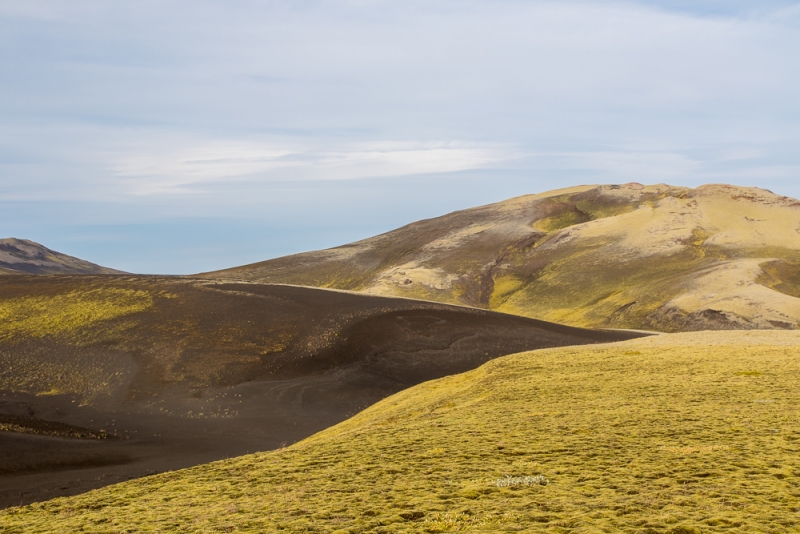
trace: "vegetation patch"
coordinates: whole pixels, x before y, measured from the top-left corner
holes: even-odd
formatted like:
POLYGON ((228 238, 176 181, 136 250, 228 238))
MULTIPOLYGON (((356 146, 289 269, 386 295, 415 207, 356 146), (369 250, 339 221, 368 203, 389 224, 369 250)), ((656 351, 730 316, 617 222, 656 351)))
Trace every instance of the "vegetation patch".
POLYGON ((499 276, 493 280, 493 290, 490 297, 489 306, 490 309, 498 309, 506 299, 517 291, 523 286, 525 282, 514 276, 510 276, 499 276))
POLYGON ((70 335, 101 322, 147 310, 153 303, 152 295, 143 290, 116 288, 97 288, 45 296, 25 296, 0 300, 0 342, 25 337, 43 338, 49 336, 70 335))
POLYGON ((507 476, 503 478, 499 478, 495 482, 496 487, 514 487, 525 486, 546 485, 550 482, 544 475, 536 475, 532 476, 528 475, 526 476, 507 476))
POLYGON ((736 373, 738 376, 742 376, 755 377, 762 376, 763 374, 762 372, 753 370, 748 370, 744 371, 740 371, 736 373))
POLYGON ((690 454, 712 452, 722 450, 730 450, 730 445, 704 445, 702 446, 664 446, 660 447, 660 450, 676 454, 690 454))
POLYGON ((797 532, 800 527, 800 412, 798 333, 773 331, 663 335, 611 345, 562 348, 523 353, 495 360, 474 371, 422 384, 384 400, 347 421, 289 447, 127 482, 85 494, 0 512, 3 532, 340 532, 361 533, 474 531, 478 532, 550 531, 555 532, 797 532), (550 484, 497 486, 510 473, 546 474, 550 484), (760 369, 759 380, 745 380, 730 369, 760 369))
POLYGON ((473 530, 484 531, 490 531, 500 527, 504 524, 511 522, 516 517, 508 515, 498 515, 486 517, 475 517, 468 509, 467 511, 458 513, 436 512, 430 517, 425 519, 421 526, 424 532, 447 532, 473 530))
POLYGON ((590 215, 582 211, 571 205, 565 205, 566 207, 556 215, 544 218, 539 220, 534 224, 534 228, 545 232, 552 232, 592 220, 590 215))
POLYGON ((633 259, 623 262, 613 257, 608 257, 604 251, 606 243, 598 241, 569 247, 569 253, 559 252, 544 269, 518 291, 504 296, 495 310, 581 327, 650 328, 665 331, 673 331, 687 328, 685 324, 672 324, 669 318, 655 316, 656 311, 682 292, 686 281, 691 280, 693 272, 710 264, 711 260, 699 256, 688 250, 653 261, 649 259, 633 259))
POLYGON ((766 262, 760 265, 763 273, 756 281, 765 286, 790 296, 800 298, 800 263, 790 261, 778 260, 776 261, 766 262))

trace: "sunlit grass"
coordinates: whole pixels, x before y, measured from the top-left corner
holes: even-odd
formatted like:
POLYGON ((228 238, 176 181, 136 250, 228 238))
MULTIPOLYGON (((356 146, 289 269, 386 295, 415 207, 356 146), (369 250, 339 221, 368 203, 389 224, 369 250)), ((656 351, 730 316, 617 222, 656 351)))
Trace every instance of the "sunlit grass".
POLYGON ((800 390, 800 334, 791 332, 720 332, 660 336, 611 345, 542 350, 501 358, 471 372, 423 384, 389 398, 345 422, 286 449, 247 456, 124 483, 82 495, 5 511, 0 516, 0 530, 7 532, 378 532, 633 532, 683 534, 695 532, 797 532, 800 528, 800 390), (498 478, 545 476, 549 483, 498 487, 498 478))
POLYGON ((153 298, 147 291, 118 288, 96 288, 54 295, 40 296, 27 296, 0 300, 0 342, 21 337, 41 337, 63 335, 78 332, 100 322, 143 311, 152 306, 153 298))
POLYGON ((87 283, 87 288, 46 295, 35 295, 0 299, 0 389, 46 396, 69 394, 77 395, 83 403, 89 403, 98 398, 112 393, 119 382, 125 380, 125 375, 132 371, 132 365, 122 354, 88 348, 99 341, 98 335, 108 339, 130 327, 125 318, 152 308, 154 295, 144 290, 107 287, 93 287, 87 283), (67 366, 59 357, 59 350, 46 344, 22 349, 20 344, 33 340, 42 340, 48 338, 57 343, 61 351, 66 347, 80 347, 78 354, 73 354, 67 366), (124 319, 98 333, 92 328, 119 318, 124 319))

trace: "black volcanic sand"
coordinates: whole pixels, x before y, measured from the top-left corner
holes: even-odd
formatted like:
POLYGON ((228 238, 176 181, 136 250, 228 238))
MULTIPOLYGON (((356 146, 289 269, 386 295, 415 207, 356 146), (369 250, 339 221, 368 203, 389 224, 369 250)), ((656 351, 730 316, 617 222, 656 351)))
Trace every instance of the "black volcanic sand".
POLYGON ((301 287, 219 282, 180 278, 120 276, 19 276, 2 278, 0 300, 30 296, 49 297, 75 292, 106 290, 140 290, 152 295, 152 307, 58 335, 7 337, 0 345, 0 414, 0 507, 14 506, 85 491, 132 478, 288 445, 345 419, 373 403, 414 384, 471 369, 501 355, 539 348, 625 340, 642 334, 583 330, 521 317, 414 300, 378 297, 301 287))

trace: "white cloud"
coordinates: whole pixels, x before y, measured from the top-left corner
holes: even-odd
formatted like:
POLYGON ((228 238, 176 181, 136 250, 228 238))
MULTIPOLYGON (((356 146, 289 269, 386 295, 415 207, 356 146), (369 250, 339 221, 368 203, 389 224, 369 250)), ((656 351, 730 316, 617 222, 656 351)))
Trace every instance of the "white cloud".
POLYGON ((158 193, 195 191, 204 184, 244 181, 344 179, 505 167, 511 160, 517 169, 540 170, 541 159, 518 159, 522 153, 552 153, 550 170, 618 171, 700 180, 710 172, 734 173, 716 154, 735 151, 748 166, 798 165, 796 146, 800 139, 800 55, 800 31, 792 24, 798 9, 778 0, 754 12, 745 2, 715 3, 710 17, 696 2, 607 2, 487 1, 395 2, 377 1, 285 2, 222 4, 206 1, 107 3, 97 1, 9 0, 0 7, 0 50, 13 51, 0 55, 0 161, 0 198, 49 196, 104 198, 137 193, 143 202, 158 193), (33 154, 41 160, 22 167, 3 166, 3 152, 33 154))
POLYGON ((455 142, 421 143, 404 142, 355 143, 338 150, 315 149, 310 147, 274 147, 264 144, 230 141, 215 141, 175 151, 159 153, 153 150, 140 154, 122 156, 112 167, 113 174, 121 178, 128 193, 136 195, 146 195, 193 192, 198 189, 189 186, 230 181, 250 181, 337 180, 453 172, 480 168, 521 157, 520 153, 507 148, 455 142))

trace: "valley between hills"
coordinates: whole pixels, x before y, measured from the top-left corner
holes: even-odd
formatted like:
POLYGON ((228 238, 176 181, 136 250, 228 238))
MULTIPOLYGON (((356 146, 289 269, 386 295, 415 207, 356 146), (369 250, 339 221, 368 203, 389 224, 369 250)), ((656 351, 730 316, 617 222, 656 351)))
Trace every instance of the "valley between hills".
POLYGON ((25 240, 0 240, 0 449, 0 529, 4 532, 638 532, 684 534, 711 532, 796 532, 800 525, 800 429, 796 386, 800 367, 800 201, 756 189, 714 184, 693 189, 661 185, 626 184, 579 187, 520 197, 419 222, 356 243, 188 277, 130 275, 73 258, 25 240))

